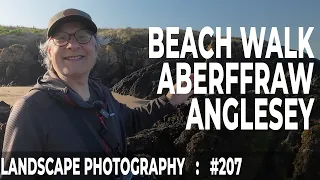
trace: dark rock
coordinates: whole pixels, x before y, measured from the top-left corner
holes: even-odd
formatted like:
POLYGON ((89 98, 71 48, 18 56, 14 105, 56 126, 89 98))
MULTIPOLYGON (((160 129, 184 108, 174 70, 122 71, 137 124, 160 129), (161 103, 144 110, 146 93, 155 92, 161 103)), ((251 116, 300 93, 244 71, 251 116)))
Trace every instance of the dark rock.
POLYGON ((319 179, 320 177, 320 171, 319 167, 320 157, 320 123, 319 119, 313 121, 317 124, 315 125, 314 125, 308 130, 303 131, 301 135, 301 145, 294 161, 294 174, 293 179, 295 180, 306 179, 319 179))
MULTIPOLYGON (((164 62, 168 62, 171 69, 171 74, 173 81, 173 83, 175 83, 176 75, 176 70, 175 72, 177 62, 186 62, 190 64, 193 68, 193 60, 190 55, 188 59, 184 60, 180 60, 172 59, 161 61, 144 68, 138 70, 130 74, 125 77, 119 82, 112 87, 112 91, 116 92, 117 93, 125 95, 130 95, 139 98, 146 99, 150 100, 160 96, 160 94, 157 94, 157 91, 161 74, 162 68, 164 62)), ((164 95, 162 94, 167 94, 168 90, 164 90, 161 95, 164 95)))
POLYGON ((10 105, 9 105, 2 101, 0 101, 0 147, 2 151, 3 143, 4 135, 7 121, 8 119, 11 108, 10 105))
MULTIPOLYGON (((241 130, 230 131, 223 127, 219 131, 212 127, 209 131, 199 131, 197 127, 192 127, 190 131, 185 129, 190 107, 190 101, 187 102, 177 107, 177 112, 167 115, 156 123, 152 129, 141 131, 136 135, 128 138, 129 140, 130 151, 134 154, 148 154, 154 157, 158 157, 161 155, 168 155, 168 157, 186 157, 186 161, 184 167, 184 175, 181 179, 217 179, 217 177, 210 175, 209 168, 211 158, 220 156, 243 157, 243 159, 240 176, 234 177, 223 177, 218 179, 259 179, 263 180, 274 179, 284 180, 285 179, 319 179, 319 170, 318 166, 319 158, 319 120, 314 120, 310 121, 310 130, 304 132, 301 112, 297 110, 297 117, 290 119, 299 123, 299 130, 293 131, 288 131, 283 128, 277 131, 239 131, 241 130), (200 161, 199 171, 201 172, 199 176, 195 175, 196 166, 195 165, 196 161, 200 161), (172 133, 171 139, 166 136, 161 136, 161 130, 172 133), (178 132, 176 127, 182 128, 178 132)), ((246 60, 243 56, 243 50, 240 42, 233 42, 233 53, 236 55, 229 59, 220 59, 212 58, 207 60, 207 62, 219 62, 224 66, 226 62, 249 62, 256 61, 268 63, 271 79, 273 78, 275 67, 278 62, 282 62, 285 71, 288 72, 287 62, 293 62, 296 70, 298 62, 304 62, 307 67, 309 62, 314 62, 314 68, 310 90, 310 94, 304 94, 300 86, 299 94, 283 94, 283 92, 279 91, 272 95, 254 95, 254 86, 247 86, 247 94, 234 93, 230 95, 225 94, 203 95, 194 95, 193 98, 198 98, 202 119, 204 119, 204 109, 205 111, 204 99, 208 97, 213 105, 217 98, 221 98, 222 103, 227 99, 231 97, 237 99, 246 98, 247 102, 246 109, 247 117, 247 121, 254 122, 254 99, 258 97, 266 97, 270 99, 277 97, 282 99, 286 98, 295 97, 303 98, 308 102, 310 98, 316 98, 311 112, 310 119, 319 119, 320 115, 320 103, 319 99, 320 93, 320 60, 308 58, 294 59, 280 59, 273 54, 270 59, 259 59, 251 58, 246 60)), ((151 99, 159 96, 156 92, 158 85, 163 62, 169 61, 174 82, 175 84, 175 64, 179 60, 172 59, 153 64, 148 67, 143 68, 128 75, 118 83, 114 85, 112 90, 118 93, 146 99, 151 99)), ((240 86, 235 84, 232 88, 232 92, 240 92, 240 86)), ((230 110, 230 116, 234 112, 240 112, 241 107, 230 110)), ((193 62, 196 60, 190 57, 180 61, 193 62)), ((160 176, 160 179, 175 179, 175 177, 160 176)), ((267 120, 275 120, 269 113, 267 115, 267 120)), ((283 107, 276 109, 285 114, 283 107)), ((289 83, 289 76, 286 72, 286 79, 289 83)), ((271 87, 271 80, 267 86, 271 87)), ((221 54, 225 54, 225 49, 221 54)), ((264 49, 262 54, 266 54, 264 49)), ((251 71, 250 74, 255 73, 251 71)))
POLYGON ((21 86, 34 84, 39 76, 44 73, 44 69, 41 65, 37 60, 34 55, 29 52, 31 50, 25 45, 20 45, 16 44, 4 49, 0 55, 0 85, 17 85, 21 86))
POLYGON ((144 130, 139 133, 132 138, 128 138, 128 151, 132 154, 140 154, 146 152, 150 152, 148 154, 154 157, 167 156, 178 156, 178 155, 174 150, 174 144, 173 142, 175 138, 177 138, 182 131, 184 127, 178 127, 168 126, 170 127, 158 128, 153 128, 144 130))

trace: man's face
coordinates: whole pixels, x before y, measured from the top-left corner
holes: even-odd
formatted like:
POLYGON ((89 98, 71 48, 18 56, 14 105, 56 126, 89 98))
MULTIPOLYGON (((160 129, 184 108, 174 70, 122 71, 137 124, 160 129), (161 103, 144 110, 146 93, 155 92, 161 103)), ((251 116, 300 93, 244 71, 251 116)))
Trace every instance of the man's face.
MULTIPOLYGON (((81 23, 75 22, 70 22, 62 25, 56 32, 56 36, 53 36, 53 39, 51 39, 48 51, 49 57, 52 63, 54 69, 57 73, 66 77, 73 77, 88 76, 96 61, 97 54, 95 47, 95 39, 92 34, 90 41, 86 44, 82 44, 78 43, 74 36, 71 36, 69 43, 61 47, 57 46, 53 41, 57 42, 61 36, 57 34, 60 32, 65 32, 69 34, 73 34, 78 31, 82 29, 81 23)), ((82 37, 81 35, 78 37, 82 37)))

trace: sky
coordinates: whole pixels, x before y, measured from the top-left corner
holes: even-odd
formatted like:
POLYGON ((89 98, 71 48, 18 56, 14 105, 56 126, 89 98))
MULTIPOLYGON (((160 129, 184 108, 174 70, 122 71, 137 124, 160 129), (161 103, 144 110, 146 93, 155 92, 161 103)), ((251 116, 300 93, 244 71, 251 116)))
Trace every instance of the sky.
POLYGON ((38 0, 0 0, 0 25, 23 26, 41 28, 46 28, 49 18, 61 10, 68 8, 77 8, 89 13, 99 28, 147 28, 152 26, 164 28, 173 26, 183 29, 190 27, 195 30, 200 30, 207 25, 215 31, 215 27, 221 27, 223 36, 227 27, 232 27, 232 36, 241 38, 240 27, 246 27, 248 35, 250 27, 256 27, 259 34, 261 27, 266 27, 266 31, 265 40, 269 40, 269 35, 272 27, 277 27, 280 39, 281 45, 285 43, 284 27, 290 27, 290 48, 298 50, 298 27, 304 27, 304 35, 309 27, 314 27, 309 42, 313 53, 316 58, 320 59, 320 9, 320 0, 258 0, 226 0, 222 1, 212 0, 163 0, 159 1, 145 0, 85 0, 56 0, 52 1, 38 0))

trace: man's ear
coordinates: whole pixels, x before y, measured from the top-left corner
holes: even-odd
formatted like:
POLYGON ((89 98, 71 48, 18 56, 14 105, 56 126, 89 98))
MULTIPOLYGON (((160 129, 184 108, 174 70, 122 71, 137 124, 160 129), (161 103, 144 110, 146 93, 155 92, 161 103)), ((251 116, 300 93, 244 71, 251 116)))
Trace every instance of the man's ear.
POLYGON ((49 58, 52 59, 52 48, 49 46, 47 49, 47 53, 49 58))

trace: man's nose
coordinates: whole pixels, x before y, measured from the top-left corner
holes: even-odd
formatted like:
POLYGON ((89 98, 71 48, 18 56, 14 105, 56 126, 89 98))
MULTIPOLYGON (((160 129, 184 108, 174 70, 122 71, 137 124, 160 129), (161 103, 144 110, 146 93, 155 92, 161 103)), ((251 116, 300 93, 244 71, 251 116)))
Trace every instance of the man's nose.
POLYGON ((80 47, 80 46, 75 37, 73 36, 71 36, 69 41, 67 45, 67 49, 76 49, 80 47))

